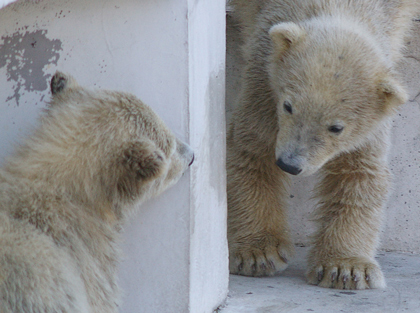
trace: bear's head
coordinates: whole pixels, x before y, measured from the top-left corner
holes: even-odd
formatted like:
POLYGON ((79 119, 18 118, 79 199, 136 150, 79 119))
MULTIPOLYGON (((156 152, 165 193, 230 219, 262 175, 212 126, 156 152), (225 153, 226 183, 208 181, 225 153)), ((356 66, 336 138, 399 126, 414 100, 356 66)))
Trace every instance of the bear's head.
POLYGON ((272 45, 272 51, 269 64, 270 83, 277 106, 279 125, 276 147, 276 155, 277 165, 285 171, 295 175, 300 174, 309 175, 317 171, 327 162, 342 153, 355 150, 389 128, 386 124, 397 107, 405 102, 407 98, 405 90, 400 84, 392 71, 389 59, 363 29, 359 29, 343 19, 322 21, 315 18, 299 24, 291 22, 282 23, 272 26, 269 32, 272 45))
POLYGON ((62 190, 77 201, 100 208, 108 208, 113 210, 117 217, 121 214, 120 210, 123 204, 136 203, 159 193, 175 183, 193 161, 194 156, 190 147, 174 136, 152 109, 131 94, 120 92, 101 90, 93 91, 83 88, 70 76, 57 72, 53 77, 51 83, 52 99, 41 120, 39 126, 32 137, 18 150, 16 162, 25 163, 23 166, 18 164, 13 168, 24 168, 24 175, 34 182, 49 183, 62 190))

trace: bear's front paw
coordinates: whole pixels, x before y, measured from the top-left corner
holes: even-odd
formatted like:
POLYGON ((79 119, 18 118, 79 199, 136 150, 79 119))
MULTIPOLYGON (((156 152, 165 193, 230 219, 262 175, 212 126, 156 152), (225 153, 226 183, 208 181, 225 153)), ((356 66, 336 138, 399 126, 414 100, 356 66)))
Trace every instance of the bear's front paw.
POLYGON ((367 289, 382 288, 386 287, 385 280, 377 261, 364 258, 358 258, 340 258, 314 262, 309 261, 309 268, 307 274, 308 283, 327 288, 346 289, 367 289))
POLYGON ((289 241, 282 241, 274 237, 270 237, 253 243, 231 244, 230 249, 230 262, 229 260, 230 273, 233 274, 248 276, 272 276, 286 269, 288 265, 288 260, 294 255, 294 247, 289 241))

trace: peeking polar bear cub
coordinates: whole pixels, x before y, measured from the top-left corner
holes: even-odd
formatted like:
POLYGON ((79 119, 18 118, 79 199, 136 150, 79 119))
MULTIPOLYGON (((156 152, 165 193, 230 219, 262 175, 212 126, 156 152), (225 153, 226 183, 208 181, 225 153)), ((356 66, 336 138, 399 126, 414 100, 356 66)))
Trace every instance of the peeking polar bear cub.
POLYGON ((117 312, 118 289, 116 285, 116 265, 118 254, 115 243, 118 239, 120 226, 134 205, 161 192, 175 183, 193 162, 193 153, 190 147, 176 138, 153 111, 133 95, 127 93, 110 91, 91 91, 79 86, 73 78, 58 71, 51 80, 52 100, 42 117, 38 127, 34 132, 5 163, 0 173, 0 312, 117 312))

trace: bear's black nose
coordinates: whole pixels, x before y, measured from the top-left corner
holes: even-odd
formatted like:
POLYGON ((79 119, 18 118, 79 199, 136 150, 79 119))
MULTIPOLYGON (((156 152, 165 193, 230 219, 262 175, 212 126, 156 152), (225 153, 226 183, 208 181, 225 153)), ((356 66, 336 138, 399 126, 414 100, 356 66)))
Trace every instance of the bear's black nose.
POLYGON ((280 158, 276 161, 276 165, 278 166, 284 171, 293 175, 297 175, 303 170, 299 168, 285 163, 280 158))
POLYGON ((192 158, 190 162, 189 165, 190 166, 193 164, 195 157, 193 153, 192 158))

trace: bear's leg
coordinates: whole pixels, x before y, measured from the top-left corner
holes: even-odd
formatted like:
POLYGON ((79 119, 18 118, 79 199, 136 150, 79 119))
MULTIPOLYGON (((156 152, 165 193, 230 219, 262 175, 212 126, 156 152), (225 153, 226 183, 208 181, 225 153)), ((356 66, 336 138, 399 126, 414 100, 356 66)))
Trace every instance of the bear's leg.
POLYGON ((229 152, 227 161, 228 183, 228 231, 230 266, 230 273, 251 276, 260 276, 273 275, 285 269, 289 258, 293 255, 294 249, 290 239, 285 209, 286 205, 287 190, 284 184, 288 183, 286 174, 275 165, 274 151, 271 157, 251 157, 234 149, 228 147, 229 152))
POLYGON ((313 247, 308 257, 308 269, 307 276, 309 283, 324 287, 328 287, 340 289, 354 289, 383 288, 386 284, 381 270, 378 263, 374 259, 377 246, 382 216, 382 209, 387 197, 389 178, 388 170, 383 157, 378 157, 379 152, 371 147, 366 147, 361 150, 339 156, 325 165, 322 171, 322 178, 317 189, 317 194, 320 200, 317 212, 317 219, 320 227, 314 237, 313 247))

